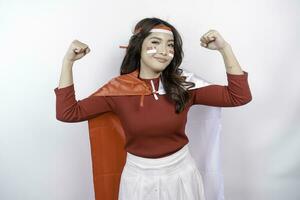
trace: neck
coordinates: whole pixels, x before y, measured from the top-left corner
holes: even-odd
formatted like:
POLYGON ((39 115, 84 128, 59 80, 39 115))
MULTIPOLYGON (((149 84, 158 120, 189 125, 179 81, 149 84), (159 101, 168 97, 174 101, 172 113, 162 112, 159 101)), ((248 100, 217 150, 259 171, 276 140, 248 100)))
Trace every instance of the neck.
POLYGON ((155 79, 159 77, 160 76, 160 72, 159 74, 155 74, 151 75, 147 74, 146 75, 141 72, 139 75, 139 78, 146 79, 155 79))
POLYGON ((145 79, 153 79, 158 78, 161 74, 161 72, 156 72, 152 70, 147 68, 148 67, 143 67, 141 64, 139 75, 140 78, 145 79))

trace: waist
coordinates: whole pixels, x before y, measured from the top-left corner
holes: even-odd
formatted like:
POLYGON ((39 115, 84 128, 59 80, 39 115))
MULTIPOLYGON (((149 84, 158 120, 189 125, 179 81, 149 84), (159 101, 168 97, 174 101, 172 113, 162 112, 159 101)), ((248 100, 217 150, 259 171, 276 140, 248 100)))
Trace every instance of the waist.
POLYGON ((164 157, 158 158, 147 158, 134 155, 128 152, 127 153, 126 163, 133 166, 143 169, 149 169, 162 168, 174 165, 181 162, 188 156, 190 156, 189 147, 189 145, 187 144, 179 150, 172 154, 164 157))

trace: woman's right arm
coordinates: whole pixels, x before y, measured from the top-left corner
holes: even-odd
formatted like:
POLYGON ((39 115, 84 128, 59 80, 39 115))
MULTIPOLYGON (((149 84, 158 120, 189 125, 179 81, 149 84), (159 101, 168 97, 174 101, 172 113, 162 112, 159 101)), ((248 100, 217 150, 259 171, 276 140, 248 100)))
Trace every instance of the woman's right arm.
POLYGON ((76 101, 73 79, 73 75, 72 70, 74 61, 79 59, 86 55, 90 50, 86 44, 82 43, 75 39, 70 46, 64 58, 59 82, 59 86, 54 89, 56 97, 56 116, 57 120, 65 122, 79 122, 87 120, 97 116, 102 113, 113 111, 113 102, 111 97, 99 96, 91 96, 87 98, 80 100, 76 101))
POLYGON ((111 97, 101 96, 91 96, 81 100, 76 100, 74 88, 74 84, 60 89, 58 87, 54 89, 56 96, 56 119, 63 122, 79 122, 87 120, 95 117, 105 112, 114 111, 114 103, 111 97))

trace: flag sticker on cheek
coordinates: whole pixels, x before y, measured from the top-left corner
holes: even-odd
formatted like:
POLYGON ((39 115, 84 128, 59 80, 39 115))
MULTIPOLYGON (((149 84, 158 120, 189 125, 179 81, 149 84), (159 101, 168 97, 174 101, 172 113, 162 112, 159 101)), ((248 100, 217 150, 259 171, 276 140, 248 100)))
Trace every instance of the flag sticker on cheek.
POLYGON ((146 51, 148 54, 156 53, 157 51, 155 47, 148 47, 147 46, 146 51))
POLYGON ((173 50, 169 50, 169 51, 168 55, 173 58, 174 56, 174 51, 173 50))
MULTIPOLYGON (((148 54, 152 54, 157 53, 157 51, 156 47, 148 47, 147 46, 146 51, 148 54)), ((174 57, 174 50, 169 50, 168 56, 172 58, 174 57)))

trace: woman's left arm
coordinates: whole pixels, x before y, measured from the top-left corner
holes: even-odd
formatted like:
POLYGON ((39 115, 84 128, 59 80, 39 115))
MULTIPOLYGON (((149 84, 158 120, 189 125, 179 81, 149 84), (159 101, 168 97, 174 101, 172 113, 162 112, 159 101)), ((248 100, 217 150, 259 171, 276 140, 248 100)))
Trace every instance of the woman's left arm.
POLYGON ((248 73, 242 70, 233 52, 231 47, 221 36, 216 30, 211 30, 205 34, 201 38, 201 46, 213 50, 218 50, 223 57, 225 65, 228 84, 227 86, 217 85, 211 85, 193 90, 192 89, 192 94, 193 104, 200 104, 213 106, 228 107, 240 106, 245 104, 251 101, 252 97, 247 78, 248 78, 248 73))
POLYGON ((202 36, 200 40, 201 42, 201 46, 202 46, 208 49, 215 50, 219 51, 223 57, 224 62, 225 64, 226 72, 230 74, 238 75, 242 75, 243 71, 236 58, 233 52, 230 44, 224 40, 222 36, 215 30, 210 30, 202 36))
POLYGON ((243 73, 243 69, 242 71, 241 67, 238 62, 234 54, 230 45, 228 43, 224 48, 219 50, 223 58, 225 64, 226 72, 230 74, 237 75, 242 75, 243 73))
POLYGON ((247 79, 249 74, 245 71, 243 71, 243 74, 239 75, 226 73, 227 77, 228 85, 224 86, 222 85, 218 85, 214 84, 190 90, 192 97, 192 104, 199 104, 212 106, 223 107, 232 107, 244 105, 250 102, 252 99, 251 91, 250 90, 247 79))

